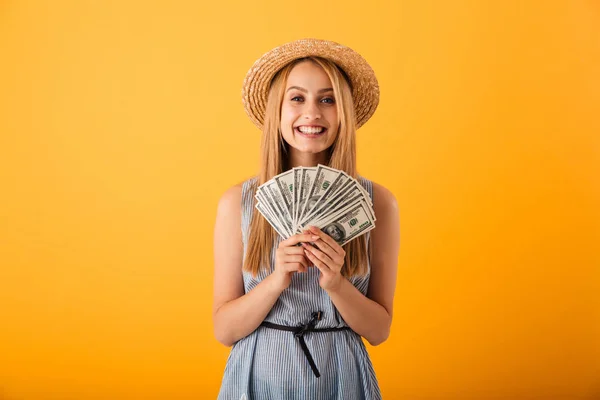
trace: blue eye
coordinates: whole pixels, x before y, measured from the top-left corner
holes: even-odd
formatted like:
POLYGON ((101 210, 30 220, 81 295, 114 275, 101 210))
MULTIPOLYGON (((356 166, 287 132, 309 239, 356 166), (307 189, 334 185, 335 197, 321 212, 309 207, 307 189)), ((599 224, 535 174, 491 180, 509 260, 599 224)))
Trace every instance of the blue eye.
MULTIPOLYGON (((320 100, 321 103, 332 104, 336 103, 334 99, 330 97, 327 97, 320 100)), ((304 98, 301 96, 295 96, 291 98, 290 101, 295 102, 300 102, 304 101, 304 98)))

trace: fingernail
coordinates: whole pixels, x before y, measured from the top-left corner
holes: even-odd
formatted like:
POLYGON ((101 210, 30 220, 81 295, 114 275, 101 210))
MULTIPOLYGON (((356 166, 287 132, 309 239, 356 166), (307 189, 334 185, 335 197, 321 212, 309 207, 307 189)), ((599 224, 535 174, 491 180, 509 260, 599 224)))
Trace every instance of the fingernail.
POLYGON ((312 238, 314 240, 316 240, 320 238, 319 236, 315 235, 313 235, 312 238))

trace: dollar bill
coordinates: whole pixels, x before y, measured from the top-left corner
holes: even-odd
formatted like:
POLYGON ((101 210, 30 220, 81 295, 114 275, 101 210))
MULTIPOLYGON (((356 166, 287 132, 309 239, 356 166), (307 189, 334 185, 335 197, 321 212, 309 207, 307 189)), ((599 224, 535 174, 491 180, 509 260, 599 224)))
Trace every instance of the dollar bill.
POLYGON ((270 206, 270 202, 266 199, 264 193, 258 190, 255 196, 255 200, 256 204, 262 204, 263 206, 263 210, 267 213, 268 213, 271 218, 275 219, 277 218, 275 213, 274 210, 272 210, 270 206))
POLYGON ((264 187, 263 189, 257 190, 255 197, 257 203, 261 203, 263 207, 262 210, 269 214, 272 220, 276 223, 279 230, 284 232, 288 232, 287 228, 286 228, 282 222, 284 219, 279 211, 275 208, 275 201, 269 193, 264 187))
POLYGON ((292 232, 292 218, 287 208, 283 199, 283 196, 275 183, 269 185, 265 188, 268 193, 273 201, 272 205, 276 212, 282 217, 281 221, 286 231, 292 232))
MULTIPOLYGON (((330 210, 332 206, 339 204, 338 201, 341 199, 346 199, 346 196, 350 190, 353 183, 352 179, 341 185, 335 193, 328 193, 327 198, 328 201, 319 201, 322 199, 318 198, 311 210, 306 212, 303 216, 299 222, 299 224, 302 224, 309 219, 312 219, 313 214, 319 213, 321 216, 326 210, 330 210)), ((362 192, 359 192, 361 196, 362 196, 362 192)))
POLYGON ((345 173, 340 171, 333 181, 325 190, 320 196, 316 196, 310 199, 312 204, 307 204, 309 203, 308 198, 305 204, 303 213, 298 217, 298 222, 302 222, 305 216, 309 216, 308 215, 312 209, 317 209, 323 206, 324 203, 328 201, 340 188, 350 181, 350 177, 345 173))
POLYGON ((371 230, 375 227, 374 221, 371 220, 368 210, 369 204, 362 199, 355 202, 350 208, 339 213, 326 220, 322 221, 316 226, 333 238, 341 247, 356 237, 361 235, 371 230))
POLYGON ((292 226, 291 219, 280 192, 275 181, 271 180, 258 188, 258 192, 261 193, 261 197, 272 211, 273 211, 282 230, 292 234, 292 226))
POLYGON ((316 167, 306 167, 302 169, 300 184, 298 191, 298 201, 296 209, 296 214, 293 221, 299 221, 300 217, 300 213, 304 206, 308 197, 308 192, 309 192, 316 175, 316 167))
POLYGON ((337 177, 344 172, 342 172, 320 164, 317 167, 315 177, 310 188, 305 202, 303 208, 298 216, 298 220, 302 220, 304 216, 311 212, 313 207, 324 193, 328 190, 337 177))
POLYGON ((293 200, 293 227, 295 232, 297 225, 296 215, 298 206, 298 201, 299 197, 298 196, 302 171, 303 167, 294 167, 293 170, 294 183, 293 200))
POLYGON ((286 238, 289 237, 287 233, 282 231, 280 227, 279 228, 279 224, 275 223, 275 219, 266 211, 263 204, 261 203, 256 203, 255 207, 265 218, 269 223, 282 238, 286 238))
MULTIPOLYGON (((339 204, 338 199, 343 198, 346 202, 349 196, 359 195, 357 194, 361 192, 361 196, 369 205, 368 209, 374 222, 376 218, 373 208, 373 203, 370 195, 360 182, 356 179, 350 178, 348 182, 346 183, 338 190, 328 198, 327 197, 327 202, 323 203, 324 208, 330 204, 339 204)), ((336 210, 329 208, 329 213, 335 212, 336 210)))
POLYGON ((290 170, 277 176, 273 178, 280 192, 289 216, 292 223, 291 227, 293 231, 293 220, 294 212, 293 208, 294 202, 293 203, 294 181, 294 171, 290 170))
POLYGON ((301 233, 309 224, 320 227, 342 245, 375 227, 376 218, 373 209, 373 203, 369 194, 360 182, 343 171, 320 164, 315 167, 296 167, 277 175, 257 188, 255 195, 256 203, 255 207, 273 227, 277 233, 285 239, 297 233, 301 233))
POLYGON ((255 198, 257 202, 262 207, 258 210, 272 223, 278 232, 282 232, 285 233, 284 237, 288 237, 289 232, 286 228, 282 222, 283 218, 279 212, 277 212, 274 206, 275 202, 264 188, 258 190, 255 198))
MULTIPOLYGON (((312 213, 304 218, 299 225, 303 228, 309 225, 314 225, 319 221, 326 218, 332 214, 336 214, 352 205, 357 200, 364 199, 364 195, 358 187, 360 184, 353 180, 339 195, 335 196, 329 201, 324 203, 321 207, 313 209, 312 213)), ((371 212, 371 206, 366 209, 370 214, 372 220, 375 220, 374 216, 371 212)))

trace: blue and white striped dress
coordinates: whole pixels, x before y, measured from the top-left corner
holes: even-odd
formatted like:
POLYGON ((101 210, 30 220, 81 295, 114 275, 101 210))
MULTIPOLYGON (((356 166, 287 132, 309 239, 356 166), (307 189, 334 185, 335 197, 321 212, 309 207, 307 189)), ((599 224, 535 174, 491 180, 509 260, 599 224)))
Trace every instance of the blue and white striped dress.
MULTIPOLYGON (((379 387, 370 358, 360 336, 352 330, 328 332, 309 332, 303 337, 321 375, 318 379, 310 366, 297 338, 290 332, 259 326, 256 330, 234 344, 228 358, 218 398, 220 400, 290 400, 294 399, 311 400, 370 400, 381 399, 379 387)), ((323 311, 322 317, 314 328, 348 327, 328 295, 318 284, 319 269, 310 267, 306 273, 293 275, 290 286, 284 290, 265 319, 271 323, 295 327, 307 323, 314 311, 323 311)), ((244 182, 242 188, 242 233, 245 255, 247 243, 249 226, 254 209, 254 196, 256 188, 256 177, 244 182)), ((261 272, 256 278, 244 271, 243 277, 245 292, 249 292, 271 272, 261 272)), ((364 276, 355 277, 350 280, 364 295, 367 291, 370 273, 364 276)), ((361 177, 359 181, 373 198, 371 181, 361 177)), ((275 264, 275 245, 271 257, 271 269, 275 264)))

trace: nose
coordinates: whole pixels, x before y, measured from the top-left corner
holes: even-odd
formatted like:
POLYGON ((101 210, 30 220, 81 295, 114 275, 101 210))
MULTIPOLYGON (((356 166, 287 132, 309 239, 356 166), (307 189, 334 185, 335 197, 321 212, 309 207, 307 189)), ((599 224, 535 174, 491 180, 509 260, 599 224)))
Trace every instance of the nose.
POLYGON ((305 113, 305 117, 307 120, 316 119, 320 119, 321 117, 321 111, 319 107, 318 103, 312 102, 306 102, 305 113))

